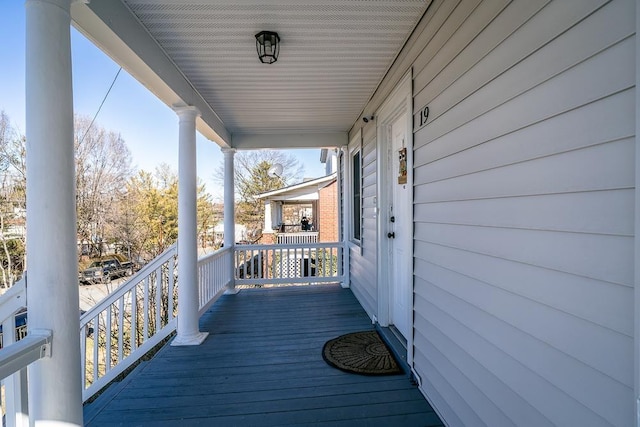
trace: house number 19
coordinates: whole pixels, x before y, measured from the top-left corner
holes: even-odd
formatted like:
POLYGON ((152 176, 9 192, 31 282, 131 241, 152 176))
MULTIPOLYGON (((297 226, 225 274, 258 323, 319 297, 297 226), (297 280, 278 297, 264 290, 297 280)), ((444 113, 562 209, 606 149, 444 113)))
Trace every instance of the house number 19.
POLYGON ((429 108, 427 105, 420 113, 420 126, 422 126, 426 124, 429 114, 429 108))

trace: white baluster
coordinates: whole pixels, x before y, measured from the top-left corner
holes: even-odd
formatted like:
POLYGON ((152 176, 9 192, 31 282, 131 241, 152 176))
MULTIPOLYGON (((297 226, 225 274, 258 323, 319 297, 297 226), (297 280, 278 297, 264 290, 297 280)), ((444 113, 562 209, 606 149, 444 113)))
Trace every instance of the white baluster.
POLYGON ((109 305, 106 310, 106 323, 105 332, 106 336, 105 338, 106 342, 105 367, 105 373, 110 371, 111 367, 111 349, 112 315, 112 305, 109 305))
POLYGON ((124 320, 124 313, 125 307, 124 294, 119 300, 118 325, 118 358, 117 360, 119 364, 123 360, 124 342, 124 327, 125 329, 124 320))
MULTIPOLYGON (((143 333, 142 342, 144 342, 148 339, 149 335, 148 336, 149 328, 149 287, 150 277, 146 277, 144 283, 143 306, 143 333)), ((155 272, 156 275, 161 274, 160 267, 155 272)))

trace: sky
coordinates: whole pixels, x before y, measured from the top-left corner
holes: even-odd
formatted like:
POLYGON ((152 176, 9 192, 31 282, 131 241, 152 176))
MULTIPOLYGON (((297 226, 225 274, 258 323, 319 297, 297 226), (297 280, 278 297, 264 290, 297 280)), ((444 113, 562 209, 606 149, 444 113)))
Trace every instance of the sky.
MULTIPOLYGON (((120 134, 131 152, 134 167, 139 170, 153 171, 160 163, 168 163, 177 173, 178 167, 178 119, 175 113, 126 72, 122 70, 96 119, 96 125, 120 134)), ((0 110, 8 115, 12 124, 21 134, 25 134, 25 23, 24 0, 1 0, 0 5, 0 45, 0 110)), ((72 65, 75 114, 93 118, 120 67, 77 31, 71 27, 72 65)), ((217 200, 222 201, 222 189, 213 177, 214 171, 221 167, 223 157, 218 145, 208 140, 198 133, 196 137, 197 151, 197 173, 205 184, 208 192, 217 200)), ((320 162, 320 150, 287 150, 304 165, 304 177, 319 177, 324 175, 324 166, 320 162)))

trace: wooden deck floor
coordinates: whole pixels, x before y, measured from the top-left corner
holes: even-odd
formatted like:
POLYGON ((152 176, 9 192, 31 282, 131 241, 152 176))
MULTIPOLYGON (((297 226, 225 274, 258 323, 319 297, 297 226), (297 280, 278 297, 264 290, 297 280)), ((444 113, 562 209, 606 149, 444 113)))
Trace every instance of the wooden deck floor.
POLYGON ((134 426, 138 425, 261 426, 307 425, 356 426, 441 426, 441 422, 417 389, 406 376, 369 377, 345 373, 329 366, 322 359, 321 350, 325 341, 345 333, 373 328, 370 321, 350 291, 335 285, 245 290, 236 295, 224 295, 201 319, 201 330, 211 332, 203 345, 196 347, 164 347, 152 360, 141 365, 120 384, 114 385, 94 403, 85 407, 85 424, 89 426, 118 425, 134 426))

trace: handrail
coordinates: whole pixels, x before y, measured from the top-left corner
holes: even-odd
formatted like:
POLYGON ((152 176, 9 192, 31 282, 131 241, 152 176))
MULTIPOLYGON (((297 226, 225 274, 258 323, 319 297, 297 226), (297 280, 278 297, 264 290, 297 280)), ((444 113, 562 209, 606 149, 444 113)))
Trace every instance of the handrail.
POLYGON ((3 379, 25 368, 32 363, 44 357, 50 357, 51 351, 52 332, 49 330, 34 330, 25 338, 11 345, 0 350, 0 379, 3 379))

